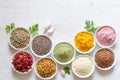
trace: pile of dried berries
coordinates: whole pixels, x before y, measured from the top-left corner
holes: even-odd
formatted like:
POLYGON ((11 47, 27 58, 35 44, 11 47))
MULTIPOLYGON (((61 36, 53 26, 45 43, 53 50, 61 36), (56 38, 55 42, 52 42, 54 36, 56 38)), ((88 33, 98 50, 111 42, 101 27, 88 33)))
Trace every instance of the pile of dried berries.
POLYGON ((14 57, 13 58, 12 64, 13 64, 15 70, 19 71, 20 72, 28 72, 32 67, 33 62, 33 58, 29 53, 24 51, 19 51, 21 52, 16 53, 14 57))

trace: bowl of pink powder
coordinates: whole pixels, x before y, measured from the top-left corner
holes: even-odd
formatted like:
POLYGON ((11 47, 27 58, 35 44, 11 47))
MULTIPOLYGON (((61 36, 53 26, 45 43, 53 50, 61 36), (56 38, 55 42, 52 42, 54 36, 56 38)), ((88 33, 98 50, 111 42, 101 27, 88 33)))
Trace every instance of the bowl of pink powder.
POLYGON ((110 26, 100 26, 102 27, 98 28, 95 34, 97 44, 102 47, 111 47, 115 44, 116 40, 116 33, 115 29, 114 29, 110 26))

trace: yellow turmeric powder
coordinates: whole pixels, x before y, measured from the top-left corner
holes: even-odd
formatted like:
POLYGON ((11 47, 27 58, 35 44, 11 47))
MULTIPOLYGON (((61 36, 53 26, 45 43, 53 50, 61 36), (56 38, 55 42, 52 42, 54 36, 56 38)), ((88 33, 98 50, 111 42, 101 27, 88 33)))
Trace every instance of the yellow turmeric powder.
POLYGON ((77 48, 79 50, 83 52, 87 52, 88 51, 92 48, 93 48, 94 44, 94 39, 92 35, 93 34, 91 34, 88 32, 82 31, 84 32, 80 32, 76 35, 75 40, 75 45, 77 48))

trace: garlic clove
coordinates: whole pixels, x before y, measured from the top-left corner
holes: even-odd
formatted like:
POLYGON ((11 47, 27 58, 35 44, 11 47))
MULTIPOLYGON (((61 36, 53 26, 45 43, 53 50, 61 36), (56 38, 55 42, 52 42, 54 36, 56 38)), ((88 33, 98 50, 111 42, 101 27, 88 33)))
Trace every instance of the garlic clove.
POLYGON ((50 28, 47 32, 48 35, 52 35, 55 30, 55 28, 50 28))
POLYGON ((65 74, 64 70, 61 70, 61 74, 64 78, 65 74))
POLYGON ((50 29, 51 25, 49 22, 44 28, 44 33, 45 33, 50 29))

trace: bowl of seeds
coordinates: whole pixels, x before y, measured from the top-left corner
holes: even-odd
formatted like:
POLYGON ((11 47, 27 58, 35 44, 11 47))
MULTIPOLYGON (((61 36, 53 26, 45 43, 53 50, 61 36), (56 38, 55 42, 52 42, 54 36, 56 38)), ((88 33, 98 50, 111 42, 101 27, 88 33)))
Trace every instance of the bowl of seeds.
POLYGON ((16 50, 21 50, 25 49, 29 46, 31 37, 29 31, 27 29, 20 27, 16 27, 18 28, 14 28, 9 34, 9 41, 8 41, 11 47, 15 49, 16 50))
POLYGON ((102 48, 98 50, 97 50, 94 55, 94 62, 97 68, 101 70, 108 70, 112 68, 115 64, 115 56, 113 50, 109 48, 102 48))
POLYGON ((31 42, 30 48, 33 54, 38 57, 44 57, 48 56, 51 52, 52 48, 52 42, 50 38, 44 35, 38 35, 34 37, 31 42))

